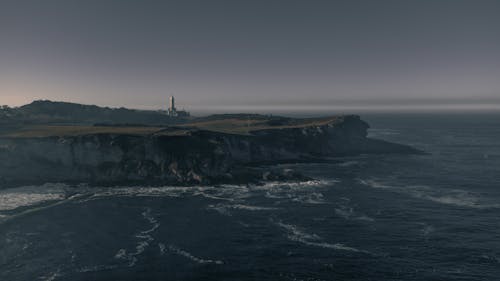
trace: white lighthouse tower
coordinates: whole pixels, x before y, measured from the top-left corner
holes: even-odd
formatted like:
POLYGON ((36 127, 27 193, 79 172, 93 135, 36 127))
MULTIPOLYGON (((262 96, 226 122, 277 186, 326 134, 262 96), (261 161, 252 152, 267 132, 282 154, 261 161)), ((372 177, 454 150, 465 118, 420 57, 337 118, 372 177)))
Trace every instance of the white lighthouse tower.
POLYGON ((169 106, 167 112, 169 116, 173 117, 177 116, 177 111, 175 107, 175 100, 174 96, 170 96, 169 101, 169 106))

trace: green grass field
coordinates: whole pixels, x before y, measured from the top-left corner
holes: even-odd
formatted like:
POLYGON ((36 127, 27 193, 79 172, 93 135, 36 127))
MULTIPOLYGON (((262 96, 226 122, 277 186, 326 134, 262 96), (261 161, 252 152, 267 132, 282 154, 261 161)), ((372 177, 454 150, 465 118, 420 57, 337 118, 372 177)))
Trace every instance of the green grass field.
POLYGON ((19 127, 9 130, 0 132, 0 137, 17 138, 51 137, 58 136, 73 136, 99 134, 117 134, 140 135, 149 135, 153 134, 162 135, 184 135, 193 130, 204 130, 232 134, 250 135, 253 131, 274 129, 297 128, 311 126, 318 126, 323 125, 340 120, 339 117, 311 118, 301 119, 284 118, 280 119, 271 117, 267 118, 260 116, 258 118, 238 117, 231 116, 226 118, 201 118, 191 122, 180 124, 183 127, 171 126, 160 127, 138 126, 100 126, 78 125, 36 125, 19 127))
POLYGON ((206 130, 234 134, 251 134, 252 131, 275 129, 295 128, 311 126, 318 126, 327 124, 338 120, 338 117, 327 117, 323 118, 297 119, 289 119, 278 124, 270 124, 271 119, 241 119, 233 118, 216 120, 212 120, 190 123, 184 125, 206 130))
POLYGON ((62 125, 37 125, 35 126, 30 126, 17 129, 8 132, 4 132, 2 136, 4 137, 25 138, 59 136, 72 136, 96 134, 121 134, 144 135, 151 134, 162 129, 158 127, 108 127, 106 126, 102 127, 96 126, 62 125))

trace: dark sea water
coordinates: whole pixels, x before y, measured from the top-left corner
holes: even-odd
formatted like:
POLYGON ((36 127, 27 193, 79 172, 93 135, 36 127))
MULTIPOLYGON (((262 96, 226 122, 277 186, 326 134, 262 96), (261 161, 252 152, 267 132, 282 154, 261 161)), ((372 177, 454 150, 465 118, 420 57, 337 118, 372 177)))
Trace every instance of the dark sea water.
POLYGON ((369 136, 411 145, 426 151, 429 155, 371 155, 334 159, 331 163, 282 165, 282 167, 297 169, 318 180, 293 184, 271 183, 264 186, 152 187, 92 188, 54 184, 0 190, 0 280, 294 280, 500 280, 500 114, 431 114, 368 115, 362 117, 372 125, 369 136))

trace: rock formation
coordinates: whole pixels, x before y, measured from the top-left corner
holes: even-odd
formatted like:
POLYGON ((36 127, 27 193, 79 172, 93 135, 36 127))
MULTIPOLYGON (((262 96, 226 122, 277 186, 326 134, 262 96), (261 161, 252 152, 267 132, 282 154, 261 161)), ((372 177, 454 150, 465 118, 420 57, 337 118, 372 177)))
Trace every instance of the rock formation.
POLYGON ((53 182, 80 182, 104 184, 204 184, 216 182, 232 181, 241 176, 239 172, 250 164, 272 162, 314 161, 320 158, 371 153, 420 153, 416 149, 403 145, 367 138, 368 125, 357 116, 343 116, 325 124, 284 128, 278 127, 252 131, 250 134, 234 134, 210 131, 193 128, 182 134, 165 134, 159 133, 144 135, 122 134, 95 134, 68 136, 0 138, 0 181, 3 185, 53 182))

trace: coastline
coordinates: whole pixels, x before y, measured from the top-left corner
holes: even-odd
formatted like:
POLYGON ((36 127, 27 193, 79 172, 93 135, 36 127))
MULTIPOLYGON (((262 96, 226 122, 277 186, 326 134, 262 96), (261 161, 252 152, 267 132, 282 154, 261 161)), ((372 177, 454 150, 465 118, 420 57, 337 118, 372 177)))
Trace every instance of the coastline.
POLYGON ((367 137, 368 124, 355 115, 324 118, 321 122, 308 123, 301 120, 292 119, 286 123, 275 122, 264 128, 259 124, 243 133, 231 133, 206 129, 193 126, 173 127, 157 130, 153 133, 141 134, 126 133, 126 129, 120 133, 100 133, 73 135, 30 137, 0 137, 0 182, 4 187, 53 182, 77 184, 82 183, 105 186, 146 184, 151 185, 198 185, 251 182, 256 183, 268 180, 289 181, 304 180, 308 178, 294 171, 281 171, 277 169, 262 169, 262 165, 285 163, 316 162, 327 161, 331 158, 364 154, 422 154, 423 152, 412 147, 367 137))

